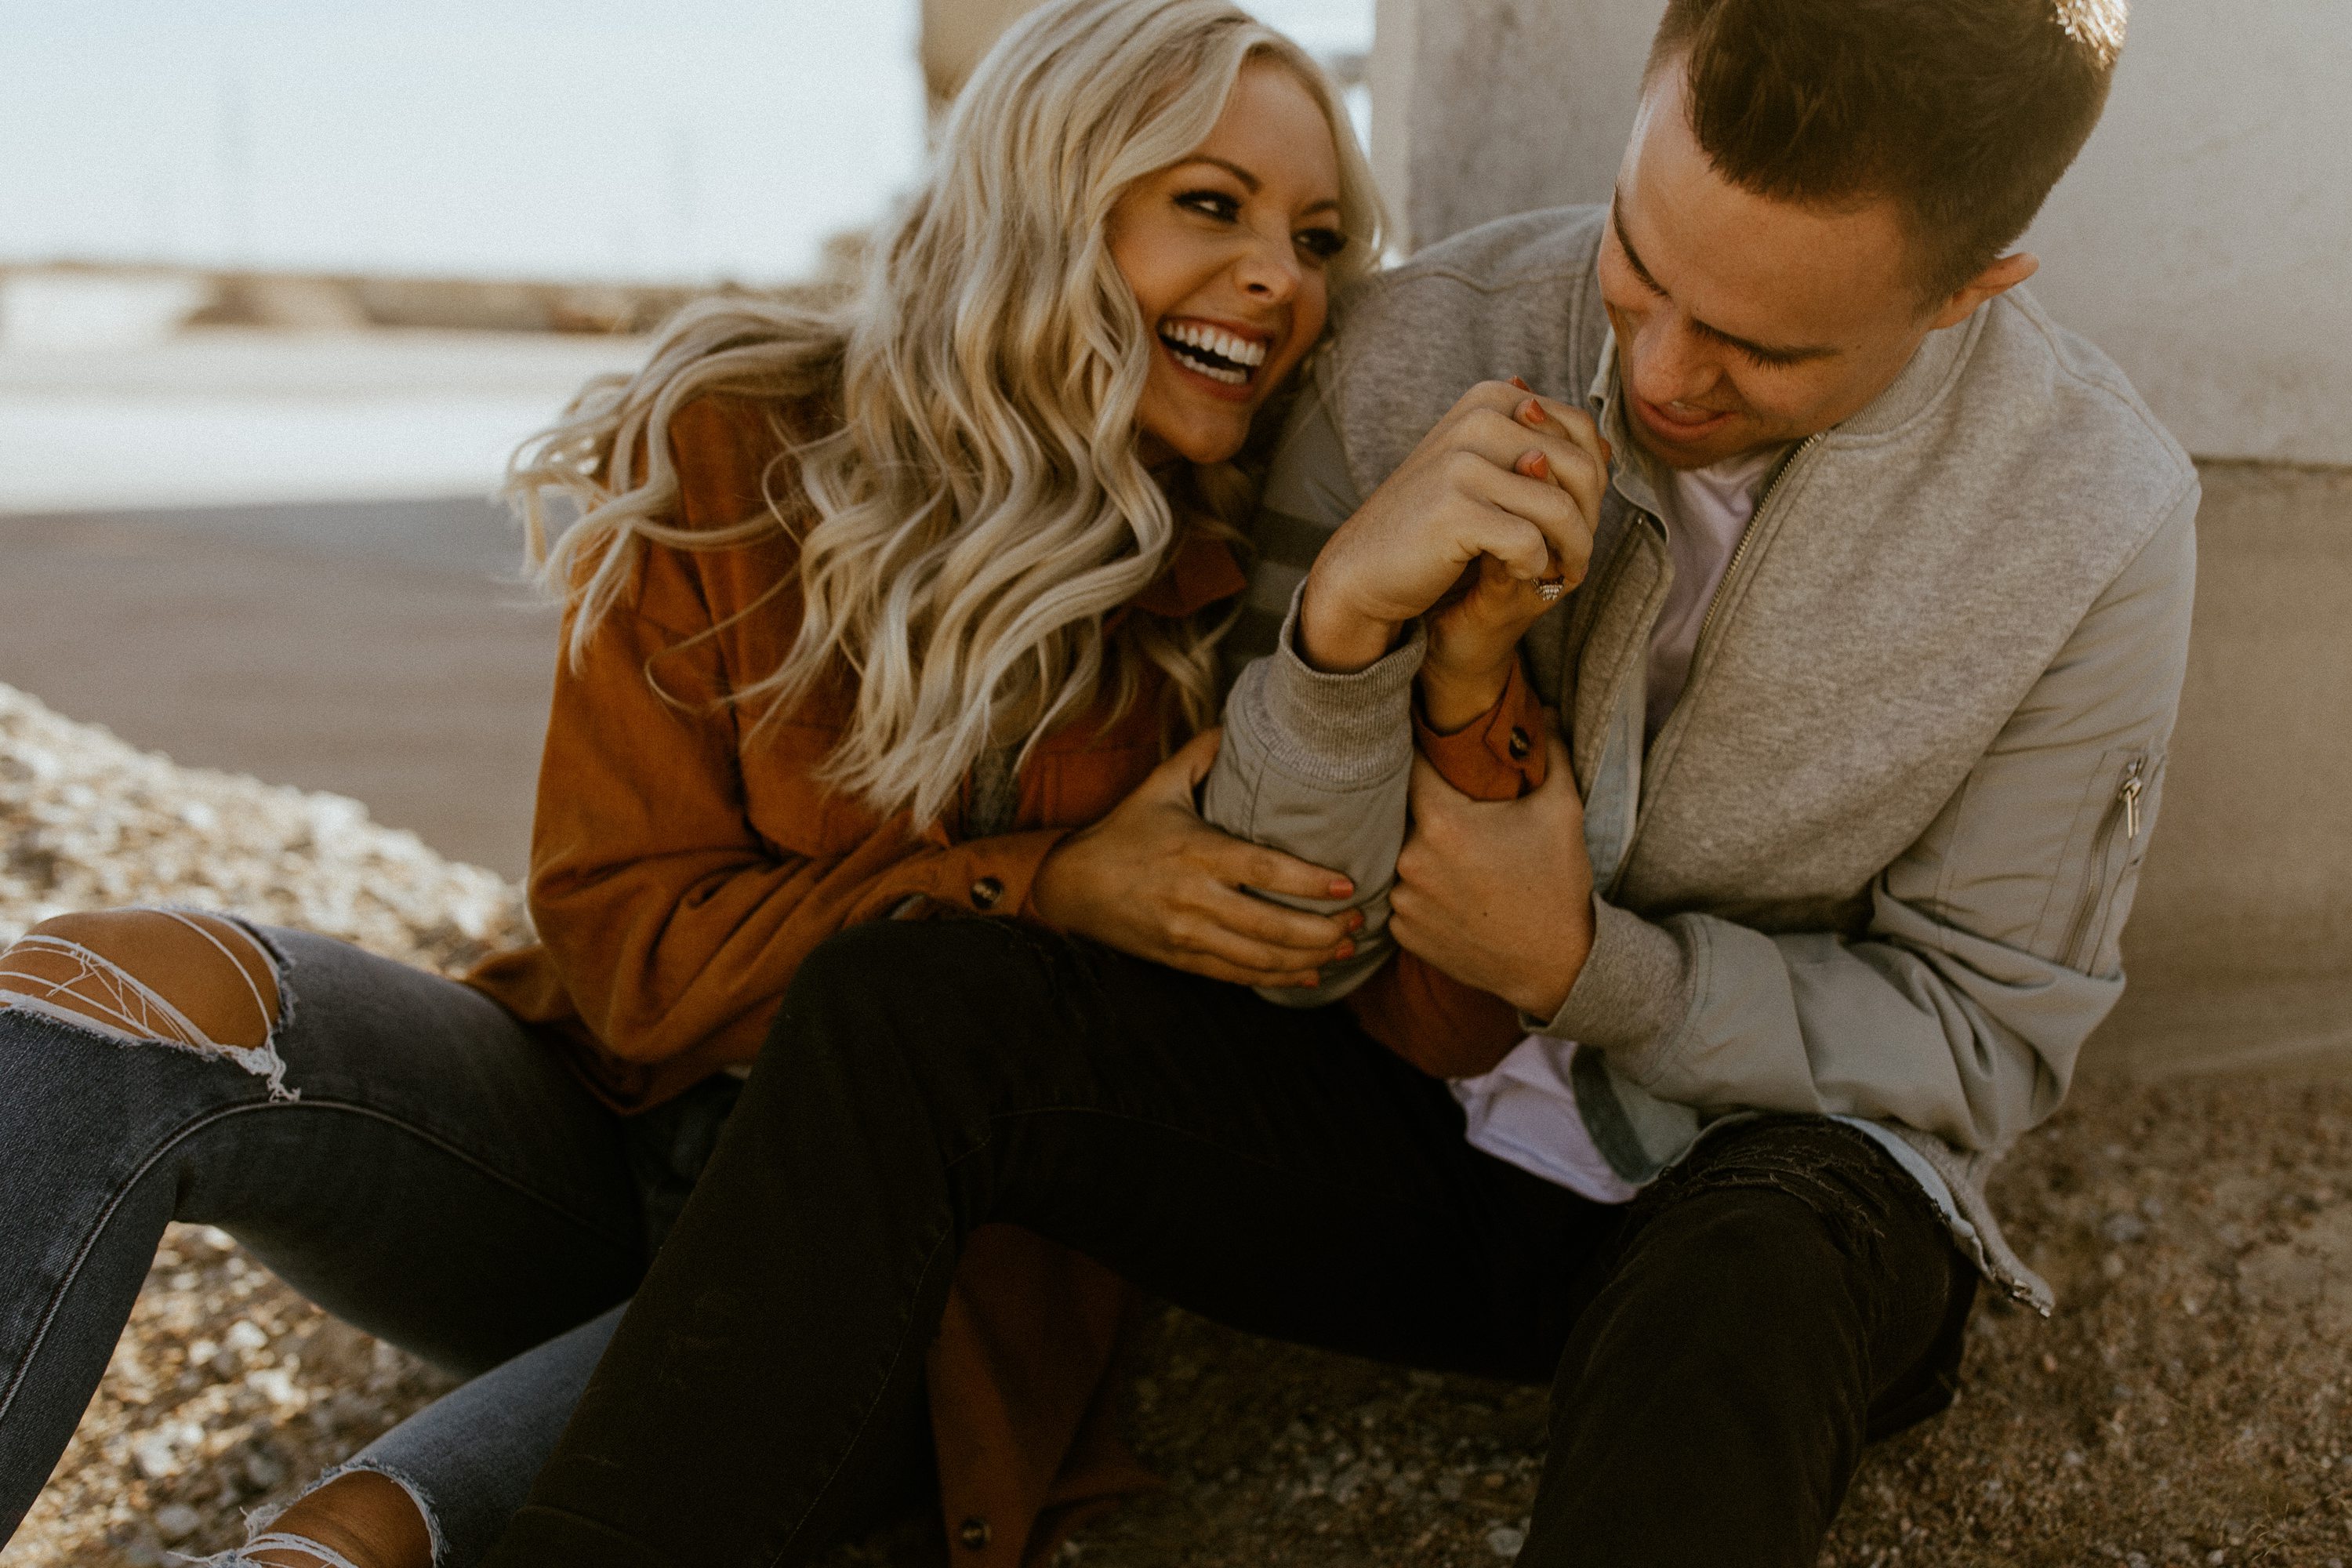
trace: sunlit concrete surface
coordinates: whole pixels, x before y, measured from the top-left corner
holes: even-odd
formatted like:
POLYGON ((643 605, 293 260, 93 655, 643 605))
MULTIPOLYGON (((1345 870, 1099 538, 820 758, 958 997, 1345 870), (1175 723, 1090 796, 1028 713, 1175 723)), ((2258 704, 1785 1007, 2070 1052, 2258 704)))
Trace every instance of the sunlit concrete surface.
POLYGON ((403 331, 309 334, 203 328, 131 346, 0 348, 0 514, 166 507, 488 496, 516 443, 551 421, 590 376, 635 367, 646 352, 642 339, 403 331))

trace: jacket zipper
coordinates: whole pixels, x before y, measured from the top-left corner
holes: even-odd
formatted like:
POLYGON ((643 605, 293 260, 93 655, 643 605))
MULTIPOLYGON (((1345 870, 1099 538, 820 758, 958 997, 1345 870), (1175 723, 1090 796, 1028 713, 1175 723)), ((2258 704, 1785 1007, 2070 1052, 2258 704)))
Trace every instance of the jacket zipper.
POLYGON ((1693 664, 1696 668, 1697 653, 1717 615, 1724 597, 1748 550, 1767 505, 1787 474, 1805 454, 1823 438, 1823 432, 1805 437, 1769 479, 1745 528, 1703 618, 1693 646, 1693 664))
POLYGON ((2082 970, 2095 955, 2083 952, 2093 917, 2100 906, 2106 868, 2117 827, 2125 829, 2126 846, 2137 843, 2142 826, 2140 802, 2145 790, 2147 758, 2137 756, 2129 763, 2094 841, 2085 885, 2079 900, 2064 951, 2068 967, 2082 970))
MULTIPOLYGON (((1699 662, 1698 656, 1742 561, 1748 552, 1767 507, 1784 479, 1803 456, 1825 437, 1826 432, 1818 432, 1804 438, 1771 475, 1761 492, 1716 589, 1694 640, 1691 668, 1694 679, 1699 662)), ((1612 896, 1630 866, 1640 839, 1643 815, 1640 809, 1641 792, 1645 786, 1639 771, 1647 764, 1641 747, 1636 750, 1637 767, 1634 800, 1635 821, 1605 897, 1612 896)), ((1677 706, 1689 698, 1687 683, 1677 706)))

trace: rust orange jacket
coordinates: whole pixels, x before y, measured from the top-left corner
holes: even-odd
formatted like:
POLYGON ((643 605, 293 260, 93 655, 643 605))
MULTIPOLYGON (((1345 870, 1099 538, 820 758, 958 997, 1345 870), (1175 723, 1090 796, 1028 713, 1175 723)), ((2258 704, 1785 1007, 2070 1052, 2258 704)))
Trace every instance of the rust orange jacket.
MULTIPOLYGON (((792 544, 782 540, 707 552, 649 547, 624 601, 597 630, 581 667, 560 666, 538 792, 528 897, 540 942, 485 962, 468 981, 564 1044, 594 1089, 625 1112, 656 1104, 719 1068, 752 1060, 793 972, 811 949, 848 924, 892 914, 916 897, 950 910, 1023 916, 1038 866, 1066 832, 1105 815, 1161 759, 1155 670, 1145 673, 1139 700, 1107 729, 1087 715, 1045 738, 1020 773, 1014 831, 967 842, 951 819, 919 835, 824 788, 815 777, 846 713, 843 692, 823 694, 756 739, 753 712, 713 700, 775 669, 798 627, 792 544)), ((929 1391, 946 1519, 960 1563, 1010 1568, 1045 1552, 1086 1506, 1153 1484, 1121 1445, 1109 1416, 1107 1372, 1134 1292, 1100 1267, 1025 1232, 992 1226, 973 1238, 929 1359, 929 1391)), ((688 405, 672 421, 681 527, 711 529, 759 514, 783 438, 779 406, 714 397, 688 405)), ((1129 612, 1181 616, 1243 589, 1244 578, 1224 547, 1206 541, 1184 550, 1129 612)))
MULTIPOLYGON (((1013 831, 968 841, 951 817, 919 835, 824 788, 816 775, 846 716, 846 692, 824 692, 755 737, 756 711, 718 700, 778 668, 798 627, 793 546, 780 536, 754 545, 706 552, 648 547, 623 601, 597 629, 581 666, 560 665, 537 797, 529 896, 539 942, 488 960, 468 981, 563 1044, 593 1088, 617 1110, 642 1110, 756 1054, 802 958, 844 926, 899 912, 914 898, 944 911, 1026 917, 1037 868, 1066 834, 1105 815, 1161 760, 1158 671, 1146 671, 1139 700, 1110 725, 1087 714, 1043 740, 1021 771, 1013 831)), ((1027 1233, 994 1226, 981 1232, 962 1263, 929 1366, 929 1392, 948 1533, 971 1568, 1010 1568, 1046 1552, 1087 1506, 1152 1484, 1116 1436, 1106 1375, 1133 1291, 1097 1265, 1027 1233)), ((782 405, 708 397, 681 409, 671 424, 681 527, 713 530, 764 510, 784 443, 782 405)), ((1451 1047, 1496 1055, 1511 1010, 1410 960, 1391 965, 1352 1002, 1374 1036, 1427 1067, 1443 1070, 1451 1047)), ((1180 616, 1243 590, 1246 579, 1223 545, 1195 540, 1127 612, 1180 616)), ((1423 739, 1448 778, 1490 799, 1524 788, 1522 771, 1494 765, 1476 735, 1423 739)))

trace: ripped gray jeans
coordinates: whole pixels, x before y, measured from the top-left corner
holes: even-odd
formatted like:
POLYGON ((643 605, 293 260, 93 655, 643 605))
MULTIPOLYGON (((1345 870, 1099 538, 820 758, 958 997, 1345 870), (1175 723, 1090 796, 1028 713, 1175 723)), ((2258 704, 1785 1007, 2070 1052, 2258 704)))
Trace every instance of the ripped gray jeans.
POLYGON ((484 996, 452 982, 303 932, 242 927, 268 956, 280 997, 276 1026, 262 1049, 214 1048, 177 1026, 105 1026, 20 1005, 0 1008, 0 1150, 5 1150, 0 1249, 0 1537, 12 1532, 51 1471, 101 1376, 168 1221, 211 1224, 229 1232, 290 1284, 335 1315, 474 1382, 384 1436, 355 1461, 400 1480, 427 1513, 439 1568, 460 1568, 478 1557, 521 1500, 583 1385, 610 1327, 708 1154, 739 1086, 722 1076, 648 1115, 624 1120, 591 1096, 551 1048, 484 996))

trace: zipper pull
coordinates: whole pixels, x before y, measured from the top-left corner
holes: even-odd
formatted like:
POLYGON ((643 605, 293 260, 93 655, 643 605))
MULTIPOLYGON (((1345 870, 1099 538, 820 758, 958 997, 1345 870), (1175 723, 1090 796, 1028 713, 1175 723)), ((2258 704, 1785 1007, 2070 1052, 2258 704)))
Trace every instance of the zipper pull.
POLYGON ((2136 842, 2140 833, 2141 826, 2139 802, 2145 787, 2142 773, 2146 764, 2144 760, 2136 760, 2131 763, 2120 795, 2126 810, 2127 841, 2136 842))

